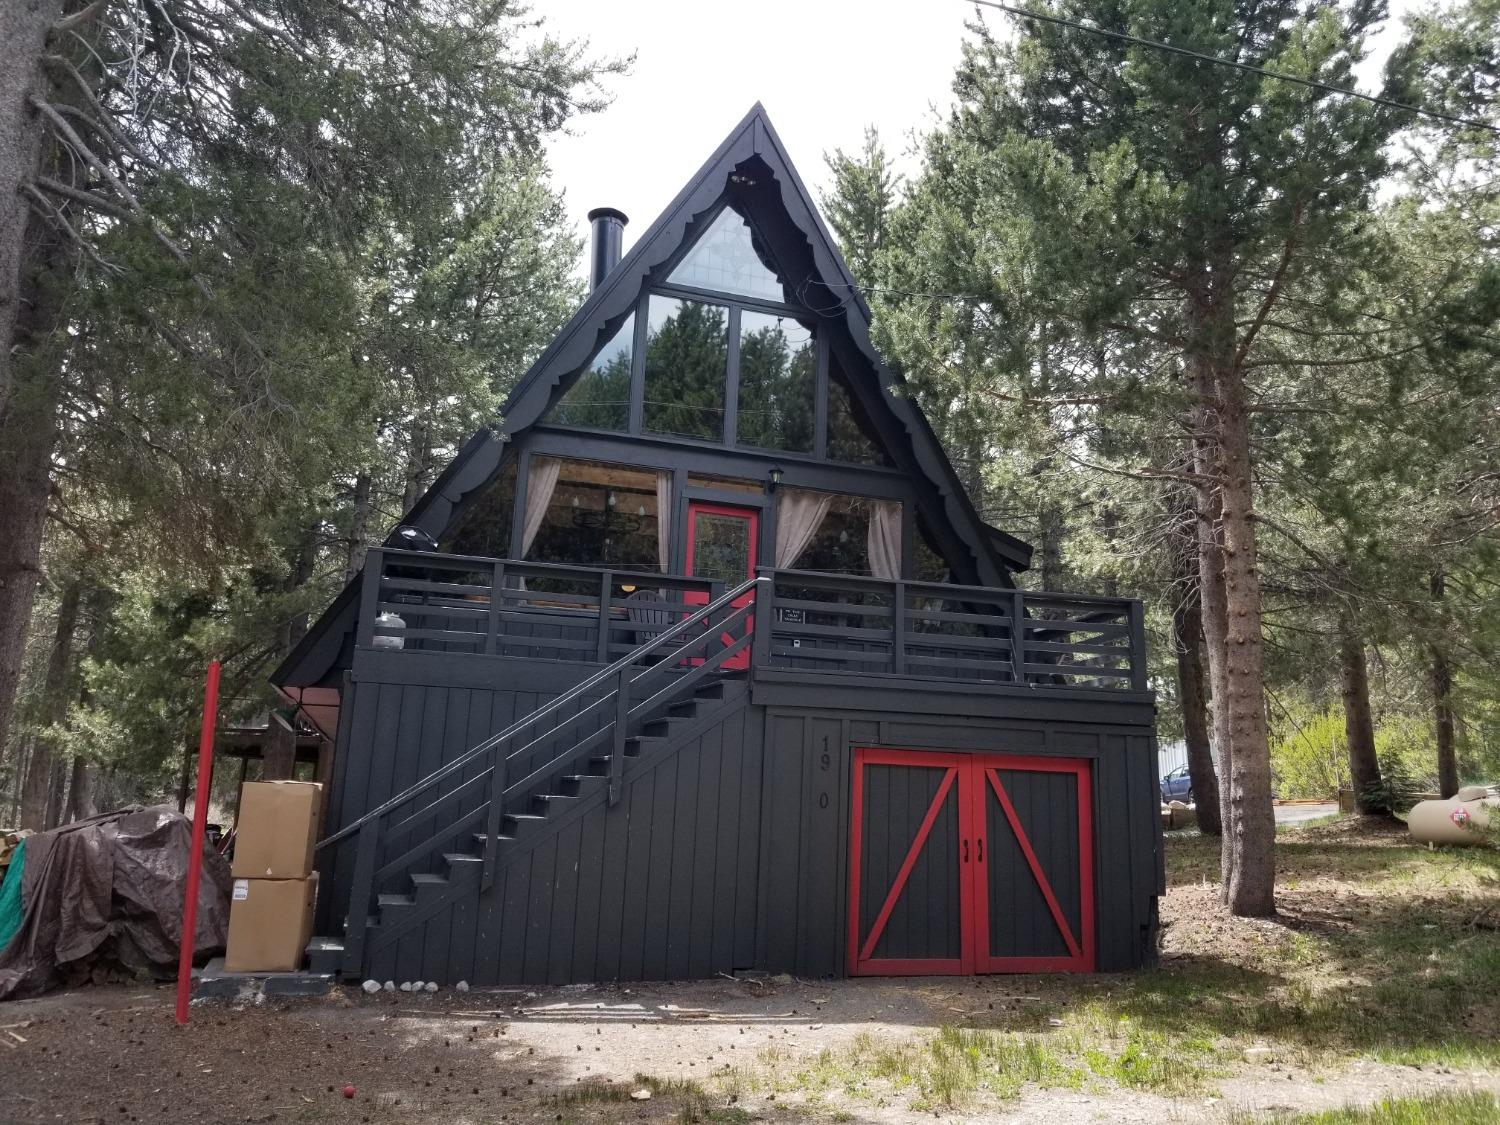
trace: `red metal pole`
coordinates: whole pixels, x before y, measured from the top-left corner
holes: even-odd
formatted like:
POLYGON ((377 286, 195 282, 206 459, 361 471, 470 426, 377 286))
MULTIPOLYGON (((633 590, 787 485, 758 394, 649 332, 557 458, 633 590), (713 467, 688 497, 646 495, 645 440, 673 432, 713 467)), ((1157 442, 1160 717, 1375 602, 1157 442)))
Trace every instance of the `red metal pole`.
POLYGON ((205 838, 210 784, 212 776, 214 736, 220 679, 220 662, 214 661, 208 665, 200 740, 192 840, 184 902, 175 1021, 180 1025, 187 1024, 191 987, 191 975, 194 950, 203 843, 205 838))

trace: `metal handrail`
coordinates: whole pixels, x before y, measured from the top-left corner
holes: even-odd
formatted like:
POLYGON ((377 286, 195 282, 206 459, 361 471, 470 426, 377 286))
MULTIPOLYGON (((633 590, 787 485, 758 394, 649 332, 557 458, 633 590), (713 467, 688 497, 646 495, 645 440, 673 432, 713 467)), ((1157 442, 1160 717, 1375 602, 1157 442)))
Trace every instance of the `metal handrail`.
MULTIPOLYGON (((668 625, 659 636, 645 642, 561 695, 555 700, 480 743, 456 759, 432 773, 316 844, 316 851, 347 838, 366 824, 411 801, 415 796, 462 769, 479 757, 488 753, 521 731, 534 726, 551 712, 555 712, 609 680, 618 676, 623 669, 681 636, 681 627, 668 625)), ((701 609, 695 608, 688 616, 705 618, 724 609, 734 600, 744 596, 762 582, 769 582, 770 578, 758 576, 748 580, 701 609)), ((710 631, 717 626, 710 621, 710 631)))

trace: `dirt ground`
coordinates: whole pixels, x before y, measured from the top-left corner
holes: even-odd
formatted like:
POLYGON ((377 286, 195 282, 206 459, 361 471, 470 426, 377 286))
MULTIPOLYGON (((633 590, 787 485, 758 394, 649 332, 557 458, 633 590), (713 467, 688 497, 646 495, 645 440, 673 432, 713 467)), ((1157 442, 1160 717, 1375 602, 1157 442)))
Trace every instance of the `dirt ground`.
MULTIPOLYGON (((1500 1049, 1493 1046, 1500 1004, 1493 988, 1452 1011, 1453 1036, 1392 1007, 1426 1002, 1381 992, 1379 965, 1408 979, 1432 964, 1428 946, 1467 942, 1479 974, 1500 962, 1500 937, 1482 926, 1444 934, 1442 906, 1453 905, 1461 928, 1490 889, 1469 858, 1435 860, 1391 837, 1314 827, 1283 869, 1281 920, 1229 921, 1215 908, 1209 843, 1174 842, 1161 969, 1122 976, 815 981, 772 978, 657 985, 366 995, 353 988, 317 1000, 195 1005, 188 1028, 173 1025, 171 988, 105 986, 0 1006, 0 1122, 291 1122, 790 1121, 1229 1121, 1371 1103, 1382 1097, 1480 1090, 1500 1095, 1500 1049), (1387 934, 1364 911, 1393 915, 1414 903, 1428 912, 1387 934), (1308 982, 1336 981, 1332 996, 1308 982)), ((1433 975, 1437 1019, 1469 988, 1433 975)))

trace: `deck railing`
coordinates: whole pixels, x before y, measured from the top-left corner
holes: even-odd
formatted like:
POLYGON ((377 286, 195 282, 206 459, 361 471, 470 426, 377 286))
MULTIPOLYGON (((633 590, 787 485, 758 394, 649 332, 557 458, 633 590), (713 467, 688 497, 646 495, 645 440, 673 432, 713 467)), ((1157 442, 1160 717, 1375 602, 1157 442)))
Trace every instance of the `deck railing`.
MULTIPOLYGON (((751 667, 941 679, 974 683, 1142 692, 1148 688, 1142 605, 1138 600, 870 578, 793 570, 761 569, 770 586, 755 612, 751 667)), ((361 647, 382 647, 607 664, 721 597, 724 584, 685 576, 386 549, 371 550, 366 560, 357 638, 361 647)))
POLYGON ((932 678, 978 683, 1143 691, 1147 689, 1143 612, 1140 601, 767 569, 761 574, 771 578, 771 596, 759 600, 756 624, 756 665, 812 672, 840 672, 932 678))
POLYGON ((668 623, 679 620, 723 592, 723 583, 658 573, 550 564, 391 549, 371 549, 365 560, 357 642, 359 646, 608 663, 629 652, 668 623))

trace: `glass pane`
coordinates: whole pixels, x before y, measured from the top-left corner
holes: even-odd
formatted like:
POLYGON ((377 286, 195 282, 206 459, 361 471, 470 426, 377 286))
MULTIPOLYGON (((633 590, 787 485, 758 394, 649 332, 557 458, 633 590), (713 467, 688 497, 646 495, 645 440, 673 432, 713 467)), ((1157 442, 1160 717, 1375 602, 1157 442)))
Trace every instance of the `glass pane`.
POLYGON ((874 437, 875 431, 862 407, 854 396, 846 373, 830 349, 828 380, 828 417, 827 454, 829 459, 862 464, 890 465, 890 460, 874 437))
POLYGON ((549 419, 556 424, 621 432, 628 428, 631 373, 634 331, 634 317, 633 313, 599 352, 573 385, 556 405, 549 419))
POLYGON ((744 310, 741 314, 737 430, 737 444, 806 453, 813 450, 816 345, 812 329, 793 318, 744 310))
POLYGON ((667 279, 671 283, 781 302, 786 299, 781 281, 776 276, 750 225, 730 207, 725 206, 667 279))
POLYGON ((862 497, 840 494, 834 497, 808 545, 792 564, 792 569, 869 576, 872 572, 869 560, 868 541, 870 517, 870 502, 862 497))
POLYGON ((728 310, 721 306, 653 295, 649 301, 647 350, 645 360, 643 425, 650 432, 722 441, 728 346, 728 310))
POLYGON ((515 458, 511 456, 498 474, 485 484, 477 495, 465 499, 457 521, 439 544, 445 553, 496 558, 509 557, 516 474, 515 458))
POLYGON ((720 580, 730 585, 736 585, 744 581, 750 574, 750 533, 751 523, 750 518, 700 512, 694 515, 693 556, 690 567, 692 576, 720 580))
POLYGON ((563 465, 541 526, 526 557, 531 561, 647 571, 658 571, 656 473, 599 462, 567 460, 563 465))

